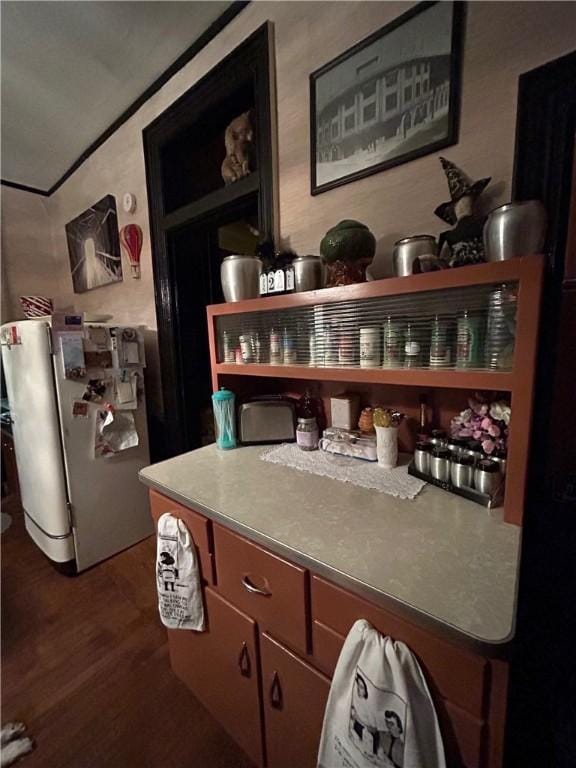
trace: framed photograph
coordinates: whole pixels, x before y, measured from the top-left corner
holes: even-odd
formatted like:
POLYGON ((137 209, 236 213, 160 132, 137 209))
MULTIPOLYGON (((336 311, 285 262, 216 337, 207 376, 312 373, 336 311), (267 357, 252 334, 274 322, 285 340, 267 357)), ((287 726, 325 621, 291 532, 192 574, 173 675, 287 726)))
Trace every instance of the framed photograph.
POLYGON ((311 191, 313 195, 439 150, 456 142, 458 126, 461 54, 464 4, 460 2, 422 2, 310 75, 311 139, 311 191))
POLYGON ((65 225, 74 293, 80 293, 123 280, 116 202, 114 196, 108 195, 65 225))

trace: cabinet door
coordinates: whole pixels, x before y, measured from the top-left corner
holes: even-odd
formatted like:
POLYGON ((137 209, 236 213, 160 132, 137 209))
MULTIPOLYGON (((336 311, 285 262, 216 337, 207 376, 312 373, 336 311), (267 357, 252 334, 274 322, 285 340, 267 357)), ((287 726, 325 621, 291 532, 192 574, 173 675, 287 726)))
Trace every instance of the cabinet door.
POLYGON ((205 604, 208 623, 207 631, 200 633, 184 630, 168 630, 171 661, 173 670, 255 763, 259 766, 263 764, 258 663, 256 653, 256 623, 210 589, 205 588, 205 604))
POLYGON ((261 651, 266 742, 268 768, 315 768, 325 708, 330 686, 328 678, 310 666, 263 632, 261 636, 261 651))

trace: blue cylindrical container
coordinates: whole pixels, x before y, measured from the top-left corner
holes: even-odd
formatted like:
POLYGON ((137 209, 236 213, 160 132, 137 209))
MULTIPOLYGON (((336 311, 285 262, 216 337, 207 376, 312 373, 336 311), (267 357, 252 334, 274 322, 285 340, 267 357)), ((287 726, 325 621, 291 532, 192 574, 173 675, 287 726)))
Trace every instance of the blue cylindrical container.
POLYGON ((212 398, 215 424, 216 442, 217 448, 225 450, 237 447, 236 434, 235 403, 235 397, 234 393, 224 388, 212 394, 212 398))

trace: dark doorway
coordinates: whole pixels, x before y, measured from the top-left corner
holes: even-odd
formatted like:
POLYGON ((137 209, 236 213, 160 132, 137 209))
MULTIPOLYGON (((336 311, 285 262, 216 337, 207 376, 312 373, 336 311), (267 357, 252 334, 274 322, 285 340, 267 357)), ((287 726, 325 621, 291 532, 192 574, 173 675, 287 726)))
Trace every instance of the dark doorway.
POLYGON ((515 199, 541 198, 548 211, 547 263, 532 431, 532 445, 528 479, 515 653, 511 670, 506 766, 545 766, 549 768, 568 768, 576 765, 576 409, 574 404, 576 373, 576 171, 575 141, 576 121, 576 52, 526 74, 520 78, 514 185, 515 199))
POLYGON ((156 305, 164 407, 163 449, 155 451, 166 458, 198 447, 211 441, 210 372, 207 335, 206 306, 223 300, 220 283, 220 263, 227 252, 247 252, 259 239, 273 235, 273 190, 270 59, 271 26, 266 23, 143 131, 151 227, 156 305), (224 135, 227 124, 244 112, 249 112, 255 135, 251 174, 226 187, 221 175, 221 165, 225 156, 224 135))

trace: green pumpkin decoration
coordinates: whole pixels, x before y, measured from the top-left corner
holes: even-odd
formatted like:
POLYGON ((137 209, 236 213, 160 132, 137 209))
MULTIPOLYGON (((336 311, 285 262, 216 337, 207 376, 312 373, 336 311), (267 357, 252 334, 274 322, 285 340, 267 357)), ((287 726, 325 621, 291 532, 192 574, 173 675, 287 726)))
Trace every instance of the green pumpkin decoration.
POLYGON ((328 264, 338 261, 354 262, 362 259, 371 260, 374 256, 376 245, 376 239, 366 225, 354 220, 343 220, 329 230, 321 241, 320 251, 323 258, 328 264))

